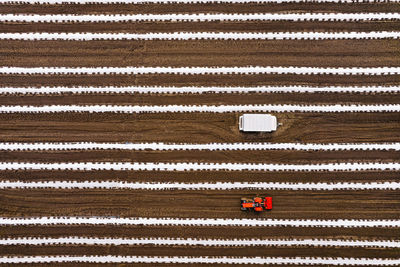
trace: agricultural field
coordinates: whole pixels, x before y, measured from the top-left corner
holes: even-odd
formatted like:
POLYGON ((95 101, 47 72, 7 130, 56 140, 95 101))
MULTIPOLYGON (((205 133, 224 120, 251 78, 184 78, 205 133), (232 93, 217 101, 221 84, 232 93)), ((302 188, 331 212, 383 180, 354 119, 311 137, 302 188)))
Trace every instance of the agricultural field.
POLYGON ((217 266, 267 265, 286 266, 400 266, 400 2, 396 0, 317 0, 256 0, 184 1, 138 0, 118 1, 27 0, 0 2, 0 266, 217 266), (272 133, 239 132, 239 117, 245 113, 273 114, 281 125, 272 133), (240 199, 271 196, 274 208, 264 212, 240 211, 240 199))

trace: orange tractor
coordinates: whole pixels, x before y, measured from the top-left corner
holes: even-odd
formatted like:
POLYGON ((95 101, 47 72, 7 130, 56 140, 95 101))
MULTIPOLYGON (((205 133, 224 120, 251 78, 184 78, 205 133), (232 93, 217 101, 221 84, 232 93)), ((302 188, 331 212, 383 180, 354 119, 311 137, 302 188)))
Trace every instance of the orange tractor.
POLYGON ((266 210, 271 210, 272 208, 272 197, 266 197, 264 198, 260 197, 256 197, 252 199, 246 198, 241 198, 241 210, 245 211, 252 210, 258 212, 260 212, 266 210))

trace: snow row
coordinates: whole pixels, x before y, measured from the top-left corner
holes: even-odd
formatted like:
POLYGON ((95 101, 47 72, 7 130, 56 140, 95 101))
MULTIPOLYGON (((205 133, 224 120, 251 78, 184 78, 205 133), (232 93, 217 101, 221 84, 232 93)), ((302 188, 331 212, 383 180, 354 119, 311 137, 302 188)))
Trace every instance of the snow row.
POLYGON ((337 163, 315 164, 275 164, 253 163, 158 163, 120 162, 84 162, 40 163, 18 162, 0 162, 0 170, 22 170, 26 169, 31 170, 83 170, 87 171, 98 170, 113 170, 118 171, 122 170, 149 171, 201 171, 205 170, 210 171, 293 171, 354 171, 377 170, 400 170, 400 162, 382 163, 369 162, 365 163, 337 163))
POLYGON ((396 39, 400 38, 400 31, 372 31, 370 32, 262 32, 250 32, 246 33, 242 32, 178 32, 164 33, 160 32, 146 33, 93 33, 89 32, 81 33, 70 33, 62 32, 58 33, 38 32, 8 33, 0 33, 0 39, 23 40, 74 40, 78 41, 101 40, 192 40, 196 39, 223 40, 294 40, 322 40, 351 39, 396 39))
POLYGON ((208 143, 204 144, 176 143, 108 143, 84 142, 46 143, 35 142, 37 143, 0 143, 0 150, 13 151, 25 151, 48 150, 153 150, 160 151, 183 150, 217 151, 222 150, 226 151, 247 150, 287 150, 310 151, 352 151, 357 150, 368 151, 372 150, 391 151, 400 151, 400 143, 329 143, 325 144, 309 143, 222 143, 208 143))
POLYGON ((372 86, 350 87, 333 86, 325 87, 292 86, 271 86, 249 87, 138 87, 134 86, 126 87, 115 87, 111 86, 109 87, 37 87, 0 87, 0 94, 50 94, 73 93, 77 94, 84 93, 127 93, 131 94, 140 93, 190 93, 194 94, 209 93, 248 93, 252 92, 265 93, 328 93, 334 92, 345 93, 369 93, 400 92, 400 86, 372 86))
POLYGON ((396 75, 400 74, 400 67, 330 67, 326 68, 314 67, 290 67, 260 66, 236 67, 131 67, 133 66, 125 67, 45 67, 6 67, 4 66, 0 68, 0 74, 30 74, 34 75, 55 74, 61 75, 72 74, 79 75, 86 74, 84 75, 128 74, 132 75, 151 74, 168 74, 191 75, 198 75, 211 74, 215 75, 232 74, 285 74, 308 75, 396 75))
POLYGON ((27 0, 15 1, 11 0, 9 1, 5 1, 5 3, 18 3, 41 4, 105 4, 149 4, 153 3, 164 4, 180 3, 184 4, 207 3, 219 3, 223 4, 244 3, 309 3, 399 3, 400 0, 123 0, 125 1, 119 0, 27 0))
POLYGON ((112 255, 100 256, 81 256, 55 255, 53 256, 24 256, 0 257, 0 263, 5 264, 34 263, 77 263, 81 262, 100 263, 153 263, 198 264, 248 264, 269 265, 273 264, 298 265, 334 265, 371 266, 400 266, 400 259, 374 258, 332 258, 310 257, 292 257, 288 258, 282 257, 232 257, 220 256, 216 257, 174 256, 116 256, 112 255))
POLYGON ((33 106, 22 105, 6 106, 0 106, 0 113, 45 113, 68 112, 80 112, 101 113, 105 112, 120 113, 163 113, 170 112, 174 113, 191 112, 207 112, 216 113, 239 112, 400 112, 400 104, 388 104, 366 105, 342 105, 338 104, 330 105, 292 105, 288 104, 277 105, 267 104, 265 105, 185 105, 144 106, 136 105, 55 105, 33 106))
POLYGON ((257 182, 253 183, 245 182, 227 182, 205 183, 148 183, 117 181, 85 181, 81 182, 75 181, 40 181, 36 182, 10 181, 0 181, 0 189, 14 188, 19 189, 118 189, 141 190, 227 190, 248 189, 271 190, 400 190, 400 182, 381 182, 359 183, 352 182, 332 183, 288 183, 266 182, 257 182))
POLYGON ((375 227, 400 227, 400 220, 374 220, 352 219, 327 220, 319 219, 231 219, 191 218, 156 218, 134 217, 123 218, 117 217, 76 217, 64 216, 62 217, 0 217, 0 226, 31 225, 135 225, 152 226, 156 225, 161 226, 211 226, 218 227, 222 226, 245 227, 277 227, 281 226, 300 227, 344 227, 348 228, 375 227))
POLYGON ((0 21, 7 22, 59 23, 66 22, 119 22, 142 21, 203 21, 248 21, 252 20, 263 21, 345 21, 378 20, 400 20, 400 13, 252 13, 248 14, 236 13, 198 13, 196 14, 176 13, 174 14, 89 14, 85 15, 67 14, 0 14, 0 21))
POLYGON ((390 248, 400 248, 400 242, 391 240, 377 240, 373 241, 365 240, 328 239, 196 239, 188 238, 184 239, 168 238, 118 238, 78 237, 74 236, 72 237, 44 238, 40 237, 34 237, 12 238, 0 239, 0 245, 48 245, 52 246, 57 245, 107 245, 111 246, 132 245, 180 246, 303 246, 324 247, 328 246, 341 247, 367 247, 390 248))

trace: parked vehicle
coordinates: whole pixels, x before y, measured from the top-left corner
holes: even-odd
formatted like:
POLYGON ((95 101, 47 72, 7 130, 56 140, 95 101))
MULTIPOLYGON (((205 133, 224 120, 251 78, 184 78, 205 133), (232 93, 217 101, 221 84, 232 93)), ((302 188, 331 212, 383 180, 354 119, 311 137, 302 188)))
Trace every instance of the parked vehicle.
POLYGON ((243 114, 243 115, 239 117, 239 130, 245 132, 271 132, 276 131, 278 126, 277 119, 275 116, 268 114, 243 114))

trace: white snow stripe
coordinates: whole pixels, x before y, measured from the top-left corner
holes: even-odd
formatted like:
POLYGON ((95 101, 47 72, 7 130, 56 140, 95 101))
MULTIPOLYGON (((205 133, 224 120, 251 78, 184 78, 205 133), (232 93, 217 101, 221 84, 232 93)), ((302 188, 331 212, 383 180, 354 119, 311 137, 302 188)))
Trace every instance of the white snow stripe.
POLYGON ((236 13, 216 13, 218 14, 203 13, 191 14, 179 13, 173 14, 89 14, 85 15, 67 14, 0 14, 0 21, 17 22, 43 22, 47 23, 76 22, 118 22, 141 21, 216 21, 220 20, 225 21, 247 21, 251 20, 266 21, 334 21, 387 20, 400 19, 400 13, 250 13, 246 14, 236 13))
POLYGON ((78 105, 56 105, 34 106, 23 106, 19 105, 11 106, 0 106, 0 113, 38 113, 69 112, 82 112, 101 113, 105 112, 120 113, 163 113, 170 112, 174 113, 191 112, 207 112, 216 113, 239 112, 400 112, 400 104, 376 105, 341 105, 337 104, 333 105, 269 105, 222 105, 218 106, 212 105, 194 105, 190 106, 176 105, 155 106, 121 105, 88 105, 84 106, 78 105))
POLYGON ((355 150, 361 150, 365 151, 374 150, 391 150, 400 151, 400 143, 330 143, 326 144, 308 143, 303 144, 299 143, 208 143, 204 144, 178 143, 106 143, 84 142, 76 142, 72 143, 68 142, 64 143, 60 142, 56 143, 44 143, 36 142, 34 143, 0 143, 0 150, 15 151, 57 150, 159 150, 163 151, 170 150, 205 150, 209 151, 224 150, 294 150, 315 151, 319 150, 330 151, 355 150))
POLYGON ((263 33, 257 32, 250 32, 246 33, 240 32, 180 32, 164 33, 160 32, 148 33, 93 33, 89 32, 81 33, 69 33, 63 32, 59 33, 37 32, 11 33, 0 33, 0 39, 23 40, 74 40, 78 41, 101 40, 180 40, 203 39, 208 39, 213 40, 217 39, 226 40, 247 40, 251 39, 264 40, 294 40, 305 39, 309 40, 344 39, 396 39, 400 38, 400 31, 372 31, 370 32, 267 32, 263 33))
POLYGON ((72 93, 78 94, 81 93, 128 93, 132 94, 137 93, 248 93, 252 92, 267 93, 281 93, 294 92, 298 93, 337 92, 373 93, 394 92, 400 92, 400 86, 372 86, 350 87, 333 86, 325 87, 290 86, 271 86, 249 87, 138 87, 134 86, 126 87, 114 87, 41 87, 37 88, 33 87, 0 87, 0 94, 11 94, 15 93, 30 94, 49 94, 72 93))
POLYGON ((184 4, 207 3, 260 3, 324 3, 385 3, 399 3, 400 0, 123 0, 125 1, 117 0, 27 0, 15 1, 11 0, 5 2, 10 3, 18 3, 41 4, 92 4, 90 3, 99 4, 150 4, 154 3, 161 4, 184 3, 184 4))
POLYGON ((368 240, 325 239, 233 239, 216 239, 178 238, 180 239, 172 238, 124 238, 92 237, 83 237, 73 236, 71 237, 45 238, 41 237, 34 237, 12 238, 0 239, 0 245, 66 245, 111 245, 115 246, 128 245, 146 245, 169 246, 174 246, 178 245, 185 246, 189 245, 190 246, 308 246, 319 247, 324 246, 347 247, 367 247, 390 248, 400 248, 400 241, 396 240, 376 240, 372 241, 368 240))
POLYGON ((227 182, 205 183, 135 183, 123 181, 86 181, 82 182, 74 181, 55 181, 41 181, 35 182, 13 181, 0 181, 0 189, 6 189, 10 188, 19 189, 98 189, 118 189, 141 190, 220 190, 249 189, 272 190, 400 190, 400 182, 381 182, 359 183, 350 182, 334 183, 286 183, 264 182, 257 182, 253 183, 245 182, 227 182))
POLYGON ((251 171, 354 171, 377 170, 400 170, 400 162, 384 163, 337 163, 315 164, 275 164, 253 163, 163 163, 113 162, 74 162, 52 163, 35 163, 13 162, 0 162, 0 170, 19 170, 23 169, 36 170, 85 170, 89 171, 94 170, 118 170, 169 171, 197 171, 206 170, 219 171, 223 170, 236 171, 242 171, 246 170, 251 171))
POLYGON ((222 226, 247 227, 247 226, 256 227, 275 227, 279 226, 302 227, 341 227, 350 228, 373 227, 400 227, 400 220, 374 220, 352 219, 339 219, 335 220, 313 219, 225 219, 219 218, 215 219, 209 218, 156 218, 134 217, 121 218, 119 217, 79 217, 64 216, 60 217, 0 217, 0 226, 21 225, 138 225, 151 226, 155 225, 168 226, 213 226, 217 227, 222 226))
POLYGON ((232 257, 220 256, 216 257, 172 256, 116 256, 112 255, 102 256, 73 256, 63 255, 61 256, 24 256, 0 257, 0 263, 16 264, 19 263, 50 263, 79 262, 102 263, 178 263, 191 264, 195 263, 214 264, 250 264, 259 264, 266 265, 275 264, 318 265, 337 265, 370 266, 374 265, 387 266, 396 266, 400 265, 400 259, 373 258, 332 258, 310 257, 292 257, 288 258, 280 257, 232 257))
POLYGON ((354 67, 348 68, 342 67, 338 68, 298 67, 251 66, 247 67, 92 67, 81 67, 77 68, 63 67, 0 67, 0 74, 59 74, 63 75, 70 74, 76 74, 80 75, 85 74, 91 75, 96 74, 173 74, 191 75, 214 74, 284 74, 311 75, 391 75, 396 75, 400 73, 400 67, 354 67))

